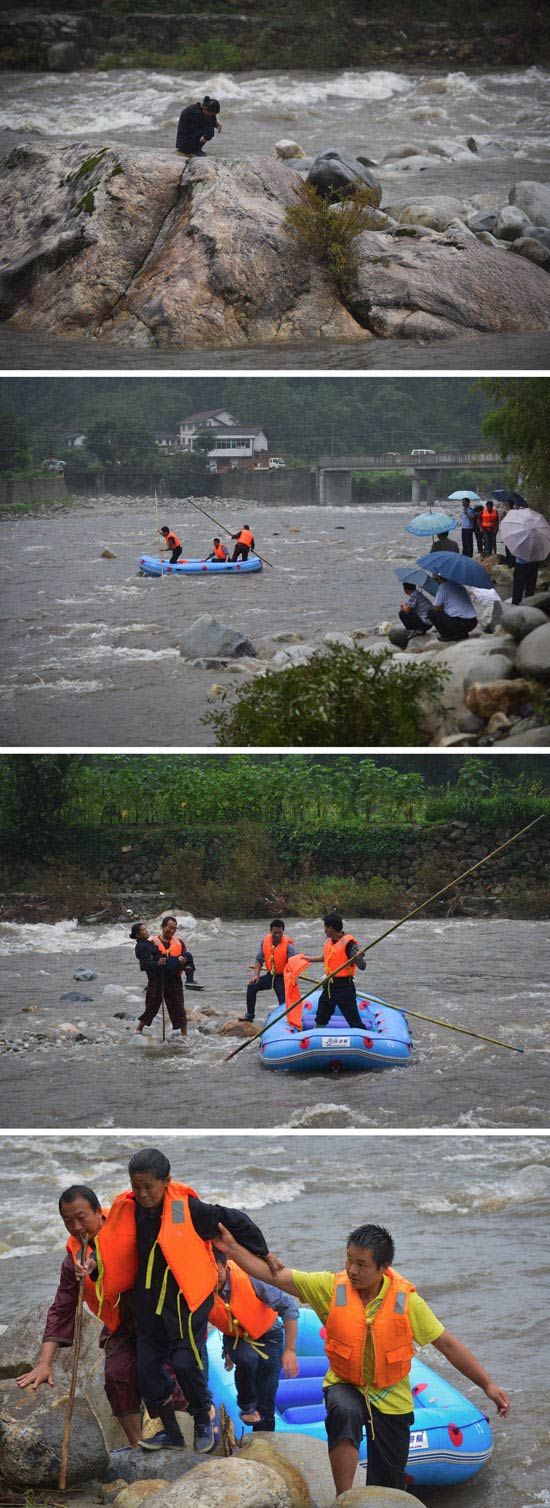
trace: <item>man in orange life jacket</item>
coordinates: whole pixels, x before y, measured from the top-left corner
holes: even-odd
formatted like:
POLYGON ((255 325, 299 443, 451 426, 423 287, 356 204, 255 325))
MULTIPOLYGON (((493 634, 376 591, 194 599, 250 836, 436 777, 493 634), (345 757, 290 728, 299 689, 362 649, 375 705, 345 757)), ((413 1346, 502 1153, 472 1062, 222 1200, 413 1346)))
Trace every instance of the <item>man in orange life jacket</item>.
POLYGON ((225 1254, 214 1244, 213 1249, 218 1269, 217 1291, 208 1321, 221 1331, 224 1337, 222 1349, 227 1370, 235 1367, 235 1381, 238 1405, 243 1422, 252 1426, 254 1432, 273 1432, 275 1428, 275 1398, 281 1372, 288 1377, 298 1376, 299 1368, 295 1351, 299 1309, 293 1298, 272 1285, 250 1277, 234 1263, 228 1263, 225 1254))
POLYGON ((209 555, 205 557, 205 561, 215 561, 223 563, 227 562, 229 559, 229 554, 227 548, 221 541, 219 537, 214 537, 212 550, 209 555))
POLYGON ((354 979, 356 968, 364 970, 366 966, 364 956, 360 953, 358 941, 343 930, 343 920, 340 914, 334 911, 327 914, 323 920, 327 940, 325 944, 323 954, 311 959, 310 963, 323 961, 325 974, 330 975, 339 970, 323 987, 318 1001, 315 1024, 322 1027, 327 1024, 337 1006, 350 1026, 361 1028, 363 1024, 359 1014, 354 979), (353 955, 357 955, 352 963, 347 962, 353 955))
POLYGON ((161 1007, 163 996, 173 1029, 181 1031, 183 1039, 187 1034, 187 1019, 185 1010, 182 977, 186 970, 187 955, 183 942, 175 937, 177 926, 177 919, 171 915, 162 919, 160 933, 151 939, 142 935, 148 931, 143 923, 134 924, 129 936, 137 938, 136 951, 141 966, 147 971, 148 983, 145 998, 145 1010, 138 1019, 137 1033, 143 1032, 144 1027, 151 1024, 161 1007), (137 950, 141 947, 147 947, 148 951, 144 958, 137 950))
POLYGON ((264 937, 256 955, 253 975, 249 981, 246 998, 247 1015, 238 1019, 249 1022, 254 1021, 257 992, 273 988, 280 1005, 284 1005, 285 997, 284 971, 289 957, 294 956, 296 951, 292 939, 285 937, 285 924, 283 918, 277 917, 271 921, 269 931, 264 937), (262 974, 262 966, 267 971, 262 974))
POLYGON ((255 543, 253 534, 246 523, 238 533, 230 536, 237 541, 231 559, 233 563, 241 557, 245 562, 248 558, 250 549, 254 550, 255 543))
MULTIPOLYGON (((21 1388, 31 1387, 35 1390, 43 1383, 54 1385, 53 1364, 59 1348, 72 1346, 79 1289, 76 1267, 84 1240, 92 1252, 95 1238, 105 1223, 107 1211, 102 1209, 95 1190, 83 1185, 74 1185, 64 1191, 59 1201, 59 1212, 68 1232, 67 1253, 62 1264, 58 1290, 48 1312, 38 1361, 32 1370, 16 1379, 21 1388)), ((137 1375, 136 1340, 129 1301, 124 1304, 106 1305, 102 1316, 104 1323, 98 1342, 105 1354, 105 1389, 113 1414, 118 1420, 131 1446, 136 1446, 141 1434, 141 1398, 137 1375)), ((84 1299, 90 1309, 97 1314, 99 1305, 92 1282, 85 1279, 84 1299)))
POLYGON ((171 552, 170 557, 170 564, 175 564, 178 560, 182 553, 182 546, 176 534, 166 526, 162 526, 159 531, 160 535, 163 536, 165 543, 160 548, 160 554, 167 552, 171 552))
POLYGON ((498 511, 494 503, 490 500, 485 503, 480 515, 480 523, 482 538, 482 551, 483 555, 491 555, 495 548, 496 537, 500 523, 498 511))
POLYGON ((326 1329, 325 1348, 330 1365, 324 1383, 330 1462, 337 1495, 352 1489, 364 1428, 368 1446, 367 1486, 394 1487, 405 1491, 410 1428, 414 1417, 409 1375, 415 1345, 433 1344, 457 1370, 482 1389, 503 1418, 509 1413, 510 1402, 507 1393, 495 1383, 470 1351, 447 1331, 410 1282, 393 1269, 394 1242, 386 1229, 370 1224, 357 1227, 348 1238, 345 1270, 339 1273, 290 1270, 271 1253, 262 1261, 242 1250, 222 1227, 220 1246, 253 1277, 270 1278, 283 1290, 311 1306, 326 1329))
POLYGON ((217 1283, 217 1269, 210 1242, 217 1237, 221 1220, 245 1249, 263 1256, 268 1248, 260 1230, 243 1211, 201 1201, 193 1189, 171 1179, 169 1159, 157 1148, 146 1148, 134 1154, 129 1163, 131 1189, 116 1198, 97 1237, 95 1255, 86 1266, 103 1303, 130 1289, 137 1342, 137 1366, 141 1393, 151 1416, 160 1418, 163 1429, 150 1439, 138 1441, 143 1449, 181 1448, 184 1442, 174 1413, 173 1384, 168 1383, 165 1368, 169 1364, 185 1397, 194 1422, 194 1449, 202 1454, 210 1452, 216 1443, 216 1422, 203 1359, 208 1320, 217 1283))

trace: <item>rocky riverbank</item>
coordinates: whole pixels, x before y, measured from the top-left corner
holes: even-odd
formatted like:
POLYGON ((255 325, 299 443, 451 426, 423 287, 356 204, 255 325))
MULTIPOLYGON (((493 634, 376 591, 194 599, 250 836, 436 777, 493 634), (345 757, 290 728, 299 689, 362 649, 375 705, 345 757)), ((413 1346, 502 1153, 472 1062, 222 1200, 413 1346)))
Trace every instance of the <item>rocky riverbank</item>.
POLYGON ((327 340, 358 343, 393 337, 428 341, 480 335, 547 331, 550 325, 550 189, 541 183, 511 183, 507 195, 471 195, 470 199, 414 192, 403 198, 403 174, 420 175, 426 162, 475 160, 479 148, 473 137, 467 144, 433 142, 424 154, 411 142, 392 152, 390 162, 370 166, 330 149, 316 157, 192 159, 185 164, 173 152, 44 143, 16 148, 0 164, 0 179, 5 207, 5 251, 0 282, 0 315, 14 328, 139 348, 192 350, 327 340), (285 220, 287 210, 298 202, 303 178, 319 184, 319 162, 325 171, 329 158, 335 192, 341 183, 368 182, 372 207, 367 228, 356 239, 357 273, 352 286, 339 293, 327 270, 299 250, 285 220))

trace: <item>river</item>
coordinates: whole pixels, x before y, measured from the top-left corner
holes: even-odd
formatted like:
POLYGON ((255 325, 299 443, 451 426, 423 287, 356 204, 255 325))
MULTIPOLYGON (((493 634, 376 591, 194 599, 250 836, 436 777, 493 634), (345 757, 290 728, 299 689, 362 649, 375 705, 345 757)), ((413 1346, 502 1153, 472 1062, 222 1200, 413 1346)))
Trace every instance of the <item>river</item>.
MULTIPOLYGON (((405 504, 343 507, 297 505, 272 507, 249 501, 206 500, 204 506, 232 532, 250 520, 260 552, 274 563, 255 576, 141 578, 136 574, 141 553, 156 553, 154 504, 140 499, 104 497, 61 508, 37 519, 5 517, 0 522, 0 542, 5 568, 1 624, 3 645, 1 687, 5 745, 115 746, 212 746, 214 733, 202 720, 207 709, 217 704, 207 698, 213 682, 235 691, 249 676, 239 666, 227 671, 195 669, 181 659, 178 633, 205 612, 245 632, 261 654, 278 649, 276 634, 300 634, 308 642, 320 643, 327 630, 365 630, 395 616, 402 596, 393 567, 418 557, 424 545, 405 533, 405 524, 415 511, 405 504), (105 547, 115 552, 115 560, 99 558, 105 547)), ((168 524, 176 528, 187 554, 206 556, 215 528, 186 501, 162 504, 168 524)))
MULTIPOLYGON (((519 180, 549 181, 550 145, 548 134, 548 70, 537 67, 494 70, 374 69, 330 73, 310 71, 199 75, 142 70, 112 70, 105 73, 41 74, 3 73, 0 140, 5 151, 16 145, 79 140, 90 145, 121 142, 143 148, 172 147, 181 106, 206 92, 220 99, 223 132, 207 150, 212 157, 272 153, 280 137, 294 137, 308 155, 331 146, 368 156, 377 164, 392 147, 410 142, 432 158, 420 173, 393 163, 377 169, 383 185, 383 203, 397 205, 413 195, 453 194, 475 209, 480 194, 494 205, 506 202, 512 185, 519 180), (473 138, 478 151, 468 151, 467 142, 473 138)), ((0 344, 0 358, 5 368, 78 367, 85 370, 101 366, 193 369, 199 366, 313 368, 356 367, 479 369, 548 367, 550 358, 546 336, 493 336, 471 341, 456 340, 427 346, 410 342, 369 340, 365 345, 326 342, 301 348, 257 348, 204 353, 180 351, 144 352, 87 342, 59 342, 36 334, 29 338, 6 329, 0 344)))
MULTIPOLYGON (((92 1184, 106 1203, 127 1185, 126 1160, 145 1140, 159 1144, 169 1155, 174 1176, 190 1183, 206 1198, 246 1208, 262 1228, 272 1248, 293 1267, 340 1270, 347 1234, 361 1220, 386 1224, 396 1240, 396 1266, 412 1280, 446 1326, 474 1351, 497 1382, 509 1390, 513 1404, 508 1420, 500 1420, 488 1404, 495 1448, 491 1462, 466 1486, 434 1490, 415 1488, 415 1497, 436 1508, 548 1508, 550 1460, 547 1408, 547 1358, 542 1339, 541 1317, 549 1302, 547 1261, 550 1155, 546 1138, 386 1138, 368 1139, 278 1136, 254 1141, 240 1133, 238 1137, 169 1138, 164 1134, 25 1139, 5 1137, 0 1175, 0 1259, 2 1275, 1 1322, 5 1323, 30 1304, 53 1295, 65 1238, 56 1209, 60 1191, 74 1180, 92 1184), (530 1278, 532 1304, 526 1311, 523 1285, 530 1278)), ((450 1368, 433 1348, 425 1348, 421 1357, 477 1402, 483 1396, 450 1368)))
MULTIPOLYGON (((306 1129, 433 1127, 537 1130, 550 1122, 547 1017, 548 940, 542 940, 540 923, 523 920, 414 920, 373 952, 362 984, 386 1001, 525 1048, 523 1055, 411 1018, 414 1045, 412 1061, 406 1068, 354 1074, 299 1075, 276 1073, 260 1065, 257 1046, 249 1046, 228 1064, 224 1060, 237 1041, 216 1032, 224 1020, 243 1013, 246 983, 265 927, 262 923, 193 919, 173 894, 161 903, 180 918, 180 930, 195 956, 203 993, 188 992, 186 1002, 192 1016, 187 1044, 161 1041, 159 1020, 146 1039, 135 1035, 135 1019, 142 1009, 144 977, 136 967, 128 926, 0 923, 3 988, 0 1085, 4 1127, 98 1126, 238 1129, 243 1126, 306 1129), (72 973, 83 966, 98 973, 93 983, 75 984, 72 973), (61 1003, 61 995, 76 988, 89 998, 86 1004, 61 1003), (71 1040, 58 1026, 66 1022, 78 1028, 81 1040, 71 1040)), ((289 919, 287 931, 306 955, 321 952, 321 921, 289 919)), ((347 925, 361 941, 371 940, 384 929, 380 920, 347 920, 347 925)), ((258 1022, 264 1021, 271 995, 258 996, 258 1022)))

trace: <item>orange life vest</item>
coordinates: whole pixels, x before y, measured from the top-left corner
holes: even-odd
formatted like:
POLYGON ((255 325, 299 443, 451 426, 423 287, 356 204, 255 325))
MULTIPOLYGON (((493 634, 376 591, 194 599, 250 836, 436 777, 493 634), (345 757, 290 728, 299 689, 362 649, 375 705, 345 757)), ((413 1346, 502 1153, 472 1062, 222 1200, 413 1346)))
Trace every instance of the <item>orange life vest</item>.
POLYGON ((269 1330, 277 1319, 277 1313, 257 1296, 249 1276, 233 1262, 229 1261, 227 1265, 230 1279, 230 1294, 229 1303, 219 1292, 215 1294, 213 1306, 209 1315, 209 1321, 224 1334, 232 1336, 237 1340, 241 1337, 257 1340, 269 1330))
POLYGON ((491 530, 495 528, 499 520, 497 510, 491 510, 487 507, 484 507, 481 513, 480 522, 482 529, 491 530))
POLYGON ((352 978, 356 972, 356 963, 350 963, 346 955, 346 947, 350 941, 354 943, 354 950, 358 952, 359 946, 356 940, 349 934, 344 933, 340 939, 334 942, 327 938, 323 951, 324 969, 326 976, 338 970, 337 979, 352 978), (342 969, 339 965, 345 965, 342 969))
POLYGON ((252 547, 254 543, 254 537, 251 531, 245 527, 239 533, 237 542, 249 547, 252 547))
MULTIPOLYGON (((101 1317, 108 1330, 112 1334, 118 1329, 121 1323, 118 1301, 105 1300, 102 1309, 101 1317)), ((96 1281, 87 1275, 84 1280, 84 1299, 89 1309, 97 1316, 100 1308, 100 1302, 96 1290, 96 1281)), ((72 1256, 74 1263, 79 1258, 82 1248, 82 1241, 77 1236, 70 1236, 66 1243, 66 1250, 72 1256)), ((110 1210, 102 1208, 101 1212, 106 1220, 110 1210)))
POLYGON ((225 546, 221 543, 218 545, 213 547, 213 551, 212 552, 215 558, 223 561, 227 560, 228 556, 228 552, 225 546))
POLYGON ((299 982, 299 976, 309 964, 309 960, 304 954, 297 954, 289 958, 284 971, 286 1017, 288 1024, 296 1029, 301 1030, 303 1022, 303 1006, 301 1002, 301 996, 305 991, 306 985, 302 991, 299 982))
POLYGON ((151 939, 152 943, 156 944, 161 954, 165 956, 169 955, 173 957, 180 957, 184 950, 183 942, 175 937, 171 938, 168 948, 160 935, 151 939))
POLYGON ((345 1271, 336 1275, 334 1292, 326 1324, 325 1351, 332 1367, 341 1380, 360 1386, 365 1383, 365 1351, 369 1330, 372 1338, 374 1365, 373 1386, 378 1389, 392 1386, 408 1375, 414 1353, 412 1328, 408 1313, 409 1294, 416 1291, 414 1286, 393 1269, 388 1268, 389 1288, 373 1320, 369 1322, 360 1296, 350 1283, 345 1271))
POLYGON ((178 537, 173 532, 169 532, 168 534, 164 536, 167 547, 173 549, 180 546, 180 541, 178 537))
POLYGON ((262 944, 262 950, 266 968, 271 974, 273 978, 275 974, 282 974, 288 960, 288 950, 289 944, 294 944, 291 938, 284 936, 279 944, 274 945, 271 931, 264 938, 262 944))
MULTIPOLYGON (((165 1280, 170 1269, 190 1311, 194 1312, 216 1288, 217 1268, 210 1243, 199 1237, 193 1226, 189 1209, 189 1197, 198 1197, 191 1187, 171 1180, 164 1195, 161 1223, 157 1242, 167 1264, 165 1280)), ((106 1300, 118 1298, 119 1294, 133 1287, 138 1273, 138 1250, 134 1193, 127 1191, 115 1199, 106 1221, 95 1242, 98 1264, 97 1291, 101 1309, 106 1300)), ((151 1252, 147 1277, 151 1278, 155 1244, 151 1252)), ((163 1283, 157 1314, 162 1312, 165 1288, 163 1283)))

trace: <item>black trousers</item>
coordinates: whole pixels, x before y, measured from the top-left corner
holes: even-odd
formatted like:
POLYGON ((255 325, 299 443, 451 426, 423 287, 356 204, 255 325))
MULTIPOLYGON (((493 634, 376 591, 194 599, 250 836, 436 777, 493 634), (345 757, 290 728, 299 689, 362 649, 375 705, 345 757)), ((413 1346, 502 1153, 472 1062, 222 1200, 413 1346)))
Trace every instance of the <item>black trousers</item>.
POLYGON ((412 630, 426 634, 430 629, 430 624, 420 617, 420 615, 413 610, 399 610, 399 617, 402 623, 407 630, 412 630))
POLYGON ((532 595, 536 590, 538 571, 538 563, 516 562, 514 566, 513 577, 512 604, 519 605, 524 597, 532 595))
POLYGON ((473 529, 463 529, 461 530, 462 538, 462 554, 468 557, 473 557, 473 541, 474 533, 473 529))
POLYGON ((415 1414, 388 1415, 371 1405, 370 1413, 362 1393, 351 1384, 339 1383, 325 1388, 325 1399, 327 1411, 326 1425, 329 1453, 343 1440, 351 1440, 359 1451, 364 1428, 367 1434, 367 1472, 366 1485, 397 1488, 405 1492, 407 1485, 405 1469, 409 1451, 410 1430, 415 1414))
POLYGON ((353 979, 340 979, 336 978, 331 982, 329 994, 329 985, 324 986, 318 1001, 315 1022, 317 1026, 327 1025, 334 1011, 338 1007, 350 1027, 357 1027, 362 1028, 363 1024, 359 1014, 355 987, 353 979))
POLYGON ((182 553, 182 545, 173 548, 170 558, 170 564, 175 564, 178 560, 182 553))
POLYGON ((246 998, 247 1014, 250 1019, 254 1019, 257 993, 266 990, 273 988, 280 1005, 284 1005, 285 997, 284 979, 282 974, 276 974, 273 976, 266 972, 260 976, 258 980, 248 985, 246 998))
POLYGON ((448 614, 441 608, 429 608, 428 613, 442 640, 449 641, 461 640, 467 638, 469 634, 477 625, 477 618, 452 616, 448 614))
MULTIPOLYGON (((184 1337, 172 1341, 168 1335, 164 1343, 137 1332, 137 1367, 140 1392, 150 1414, 155 1417, 159 1409, 172 1398, 174 1389, 166 1375, 165 1364, 169 1362, 188 1405, 189 1413, 200 1423, 206 1423, 209 1417, 212 1398, 208 1386, 206 1369, 198 1363, 187 1330, 187 1317, 184 1309, 183 1314, 184 1337)), ((209 1297, 192 1316, 193 1335, 197 1352, 201 1355, 206 1343, 208 1316, 213 1302, 209 1297)))
POLYGON ((236 562, 240 557, 245 562, 248 558, 250 547, 241 543, 236 543, 231 559, 232 562, 236 562))
POLYGON ((257 1409, 262 1419, 252 1427, 255 1432, 275 1432, 275 1399, 280 1377, 284 1343, 284 1328, 278 1324, 257 1341, 265 1355, 261 1358, 246 1340, 240 1339, 235 1347, 228 1347, 228 1354, 235 1362, 235 1380, 239 1410, 245 1413, 250 1413, 257 1409))

